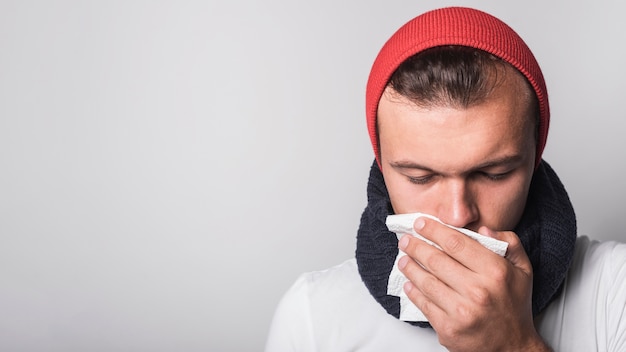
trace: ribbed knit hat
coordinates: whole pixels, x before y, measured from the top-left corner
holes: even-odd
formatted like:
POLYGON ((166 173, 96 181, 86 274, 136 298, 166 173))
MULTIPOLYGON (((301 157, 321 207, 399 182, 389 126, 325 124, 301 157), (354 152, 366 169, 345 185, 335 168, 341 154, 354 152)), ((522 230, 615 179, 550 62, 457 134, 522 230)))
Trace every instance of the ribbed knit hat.
POLYGON ((490 14, 474 9, 462 7, 448 7, 430 11, 416 17, 398 29, 384 45, 373 64, 367 84, 366 97, 366 113, 368 130, 375 155, 380 166, 376 124, 378 103, 390 78, 400 64, 413 55, 430 48, 447 45, 459 45, 483 50, 510 64, 524 75, 534 90, 539 102, 540 115, 539 130, 536 153, 536 166, 540 162, 547 138, 550 117, 547 91, 541 70, 533 54, 519 35, 505 23, 490 14))

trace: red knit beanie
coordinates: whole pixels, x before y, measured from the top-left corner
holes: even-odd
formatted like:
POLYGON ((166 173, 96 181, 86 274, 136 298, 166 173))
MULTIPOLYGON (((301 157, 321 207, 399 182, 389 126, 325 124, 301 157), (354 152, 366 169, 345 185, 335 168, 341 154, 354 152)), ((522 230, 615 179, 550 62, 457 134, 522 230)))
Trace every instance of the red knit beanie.
POLYGON ((549 108, 547 92, 542 72, 533 54, 518 34, 506 24, 493 16, 478 10, 461 7, 448 7, 427 12, 411 20, 395 32, 382 48, 373 64, 367 84, 366 99, 366 114, 368 131, 377 161, 380 167, 376 123, 378 104, 384 90, 391 76, 400 64, 410 57, 424 50, 443 45, 457 45, 471 47, 485 51, 512 65, 526 77, 538 98, 540 113, 539 131, 535 163, 539 164, 546 142, 549 124, 549 108))

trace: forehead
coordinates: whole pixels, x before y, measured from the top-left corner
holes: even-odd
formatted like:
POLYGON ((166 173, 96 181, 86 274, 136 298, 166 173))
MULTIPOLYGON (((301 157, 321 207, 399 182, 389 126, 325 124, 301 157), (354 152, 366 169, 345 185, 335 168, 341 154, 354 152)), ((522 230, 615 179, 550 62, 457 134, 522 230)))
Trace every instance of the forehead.
POLYGON ((478 104, 465 108, 461 108, 447 105, 427 106, 412 101, 389 88, 384 93, 379 103, 378 118, 380 148, 381 156, 388 161, 411 160, 453 170, 468 168, 487 159, 503 155, 525 155, 534 151, 535 145, 533 115, 530 102, 528 89, 524 79, 516 75, 501 78, 486 99, 478 104))

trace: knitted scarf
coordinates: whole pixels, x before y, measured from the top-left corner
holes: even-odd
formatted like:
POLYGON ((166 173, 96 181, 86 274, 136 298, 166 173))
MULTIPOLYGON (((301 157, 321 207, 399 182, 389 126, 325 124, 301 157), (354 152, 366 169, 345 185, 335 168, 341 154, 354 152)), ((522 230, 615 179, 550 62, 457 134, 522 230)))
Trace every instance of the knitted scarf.
MULTIPOLYGON (((572 259, 577 235, 575 213, 566 191, 558 177, 548 163, 542 160, 533 176, 525 209, 521 219, 514 231, 519 237, 533 267, 533 282, 532 305, 533 315, 537 316, 559 294, 572 259)), ((388 278, 398 252, 396 235, 388 230, 385 224, 386 217, 393 212, 382 174, 375 160, 371 168, 367 188, 368 203, 362 215, 357 237, 356 258, 359 272, 362 279, 372 296, 385 308, 388 313, 398 318, 400 311, 399 297, 387 295, 388 278)), ((411 322, 411 324, 426 327, 431 325, 423 322, 411 322)))

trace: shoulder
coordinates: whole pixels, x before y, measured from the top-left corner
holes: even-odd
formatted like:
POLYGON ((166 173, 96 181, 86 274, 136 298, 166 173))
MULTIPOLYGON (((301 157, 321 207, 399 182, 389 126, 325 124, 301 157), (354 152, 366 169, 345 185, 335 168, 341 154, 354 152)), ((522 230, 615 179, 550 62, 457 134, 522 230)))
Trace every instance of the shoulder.
POLYGON ((288 312, 301 312, 299 318, 305 318, 315 324, 319 322, 328 327, 332 322, 338 323, 348 321, 355 315, 370 308, 383 310, 373 299, 360 279, 355 259, 350 259, 342 263, 324 270, 314 271, 301 274, 285 294, 279 306, 289 306, 288 312))
POLYGON ((610 351, 624 351, 626 347, 626 337, 623 333, 626 329, 626 243, 593 240, 585 236, 577 238, 575 254, 561 294, 546 310, 537 323, 542 335, 556 350, 581 351, 595 350, 610 351))
POLYGON ((324 270, 308 272, 301 274, 283 296, 274 314, 266 346, 266 351, 317 351, 324 350, 323 345, 329 340, 328 335, 334 330, 339 330, 336 324, 344 324, 348 326, 353 322, 352 315, 360 301, 367 300, 367 291, 360 279, 355 260, 351 259, 340 264, 324 270))
POLYGON ((281 304, 292 303, 298 302, 298 304, 327 304, 331 302, 335 302, 343 296, 349 296, 360 295, 366 289, 360 279, 355 259, 350 259, 327 269, 302 273, 297 278, 282 298, 281 304))
POLYGON ((306 290, 307 294, 313 299, 327 299, 337 295, 354 294, 354 291, 365 293, 365 287, 361 280, 355 259, 349 259, 339 264, 324 270, 314 271, 301 274, 294 284, 301 289, 306 290))
POLYGON ((582 236, 577 239, 575 255, 570 270, 568 278, 570 285, 589 285, 589 281, 593 279, 596 283, 603 282, 610 285, 622 283, 614 281, 619 277, 623 278, 626 274, 626 243, 622 243, 613 241, 601 241, 593 240, 586 236, 582 236))
POLYGON ((607 264, 624 265, 626 262, 626 243, 614 241, 603 241, 593 240, 586 236, 580 236, 577 241, 577 249, 579 249, 581 253, 585 253, 585 256, 590 258, 593 260, 597 260, 607 264))
POLYGON ((358 278, 358 271, 355 258, 351 258, 341 263, 326 269, 308 272, 301 274, 298 279, 310 283, 321 284, 334 282, 338 279, 343 280, 348 279, 349 281, 353 281, 352 279, 358 278))
POLYGON ((390 350, 399 351, 412 350, 416 344, 423 345, 429 351, 438 351, 442 349, 433 330, 414 327, 391 316, 384 309, 370 294, 360 277, 355 259, 351 259, 328 269, 301 274, 283 297, 275 313, 266 345, 266 351, 373 351, 390 350))

